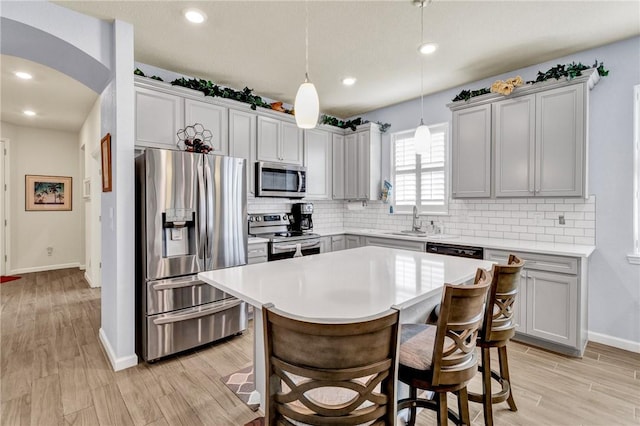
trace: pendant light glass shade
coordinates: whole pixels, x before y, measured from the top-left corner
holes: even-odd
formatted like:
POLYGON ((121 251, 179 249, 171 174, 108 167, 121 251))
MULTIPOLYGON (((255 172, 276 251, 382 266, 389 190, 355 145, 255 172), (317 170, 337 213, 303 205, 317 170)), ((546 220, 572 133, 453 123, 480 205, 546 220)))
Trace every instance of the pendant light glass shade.
POLYGON ((309 82, 309 63, 308 56, 309 52, 308 19, 309 14, 308 9, 308 0, 305 0, 305 81, 300 86, 297 92, 294 103, 294 111, 297 127, 303 129, 311 129, 316 127, 319 115, 319 96, 313 83, 309 82))
POLYGON ((426 154, 429 149, 431 141, 431 134, 428 126, 424 124, 421 119, 421 124, 417 128, 414 135, 414 143, 416 154, 426 154))
POLYGON ((319 98, 314 84, 305 79, 305 82, 300 85, 295 98, 294 107, 296 123, 299 128, 306 129, 315 128, 317 124, 319 115, 319 98))

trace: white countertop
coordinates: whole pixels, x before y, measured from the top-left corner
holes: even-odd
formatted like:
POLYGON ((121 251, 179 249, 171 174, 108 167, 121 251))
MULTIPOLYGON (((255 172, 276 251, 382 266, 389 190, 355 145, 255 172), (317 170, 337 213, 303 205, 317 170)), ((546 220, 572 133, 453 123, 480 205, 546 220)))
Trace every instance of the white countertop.
POLYGON ((528 252, 563 256, 567 256, 587 258, 594 252, 595 246, 573 244, 518 240, 447 235, 440 236, 434 235, 425 236, 399 235, 391 234, 398 231, 374 229, 327 229, 319 230, 315 229, 314 232, 324 236, 329 236, 343 234, 349 234, 365 236, 371 236, 411 241, 430 242, 435 242, 482 247, 486 249, 495 249, 528 252))
POLYGON ((319 321, 362 318, 381 313, 393 306, 402 309, 420 302, 439 293, 444 283, 459 284, 472 280, 478 267, 491 268, 492 262, 378 247, 373 246, 237 267, 200 273, 198 278, 257 307, 271 302, 279 309, 289 313, 314 319, 319 321))

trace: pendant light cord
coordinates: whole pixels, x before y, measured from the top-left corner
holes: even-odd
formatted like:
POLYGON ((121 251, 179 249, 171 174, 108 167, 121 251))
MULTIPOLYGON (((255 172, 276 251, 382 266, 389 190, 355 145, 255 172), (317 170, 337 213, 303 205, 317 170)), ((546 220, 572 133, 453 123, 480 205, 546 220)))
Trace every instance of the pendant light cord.
MULTIPOLYGON (((424 59, 421 55, 420 59, 421 69, 420 67, 421 73, 421 121, 420 125, 424 124, 423 120, 424 114, 424 100, 423 102, 424 94, 424 59)), ((422 0, 421 5, 421 33, 420 46, 424 41, 424 12, 425 2, 426 1, 422 0)))
POLYGON ((308 0, 305 0, 305 82, 309 81, 308 75, 309 67, 309 57, 308 53, 309 47, 309 36, 308 31, 309 23, 309 19, 308 0))

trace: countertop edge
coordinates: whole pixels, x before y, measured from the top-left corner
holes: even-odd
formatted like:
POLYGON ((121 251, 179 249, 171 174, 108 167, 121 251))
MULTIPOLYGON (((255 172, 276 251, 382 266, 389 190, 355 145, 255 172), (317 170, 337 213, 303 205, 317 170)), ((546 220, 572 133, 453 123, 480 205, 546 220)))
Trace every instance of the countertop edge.
POLYGON ((389 232, 398 232, 393 230, 361 229, 346 228, 342 229, 313 230, 322 237, 347 234, 385 238, 399 240, 423 242, 433 242, 474 246, 478 246, 489 249, 520 251, 542 254, 589 258, 597 248, 591 245, 585 245, 518 240, 477 237, 457 236, 451 239, 441 238, 436 238, 396 235, 390 235, 389 232))

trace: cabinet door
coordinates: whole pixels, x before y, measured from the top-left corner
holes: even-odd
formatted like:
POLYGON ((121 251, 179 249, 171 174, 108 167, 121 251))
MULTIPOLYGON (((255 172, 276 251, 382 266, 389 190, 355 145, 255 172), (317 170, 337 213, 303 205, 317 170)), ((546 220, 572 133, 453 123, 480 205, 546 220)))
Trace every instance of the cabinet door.
POLYGON ((583 195, 584 180, 583 171, 585 151, 583 85, 579 84, 550 90, 536 94, 536 196, 578 196, 583 195))
POLYGON ((358 159, 357 198, 369 200, 370 194, 370 186, 371 182, 370 175, 370 132, 368 131, 357 133, 358 139, 358 151, 357 153, 358 159))
POLYGON ((256 146, 256 114, 230 109, 229 112, 229 154, 234 157, 245 158, 247 161, 247 179, 248 187, 247 189, 249 194, 255 194, 255 181, 254 177, 256 156, 255 152, 256 146))
POLYGON ((320 242, 320 253, 324 253, 333 251, 332 250, 332 238, 330 237, 321 237, 320 242))
POLYGON ((291 123, 283 121, 281 123, 281 137, 280 158, 282 162, 299 165, 303 164, 303 131, 297 127, 295 123, 291 123))
POLYGON ((267 117, 257 116, 257 159, 260 161, 277 162, 281 162, 280 151, 279 147, 280 143, 280 131, 281 133, 280 121, 267 117))
MULTIPOLYGON (((526 306, 526 295, 527 297, 526 288, 527 281, 526 276, 526 271, 522 270, 521 269, 519 282, 518 293, 515 299, 513 307, 514 315, 514 320, 516 324, 515 331, 525 334, 527 333, 526 306)), ((506 264, 506 260, 505 258, 504 264, 506 264)))
POLYGON ((346 199, 358 199, 358 175, 359 177, 358 138, 356 133, 345 136, 344 146, 345 144, 344 157, 344 180, 345 184, 344 197, 346 199))
POLYGON ((421 242, 396 239, 389 238, 369 237, 364 237, 364 246, 375 246, 409 250, 421 252, 426 252, 426 244, 421 242))
POLYGON ((346 247, 345 236, 343 235, 339 235, 341 236, 335 236, 331 237, 331 251, 335 251, 344 250, 346 247))
POLYGON ((215 154, 228 155, 228 109, 224 107, 204 102, 189 99, 185 99, 184 103, 185 113, 185 125, 193 125, 199 122, 203 127, 211 132, 213 136, 211 142, 215 154))
POLYGON ((354 235, 348 235, 345 237, 346 241, 346 248, 348 249, 361 247, 362 245, 360 236, 354 235))
POLYGON ((345 139, 343 135, 333 134, 332 137, 332 159, 333 159, 332 163, 333 191, 333 199, 345 199, 345 139))
POLYGON ((304 132, 305 147, 304 150, 305 161, 304 163, 307 168, 307 187, 306 198, 326 200, 331 199, 331 155, 332 145, 331 134, 326 131, 315 129, 311 129, 304 132))
POLYGON ((535 146, 535 95, 530 95, 493 103, 493 129, 495 145, 495 164, 494 168, 495 178, 495 197, 505 197, 534 196, 535 146))
POLYGON ((491 197, 491 184, 490 180, 491 174, 491 105, 487 104, 455 111, 453 113, 452 173, 452 198, 491 197))
POLYGON ((150 147, 169 149, 178 149, 177 144, 177 132, 184 127, 184 112, 183 114, 184 103, 182 97, 137 87, 135 89, 135 146, 150 147))
POLYGON ((574 347, 577 347, 577 277, 553 273, 527 270, 527 277, 526 315, 527 323, 527 334, 533 336, 574 347))

